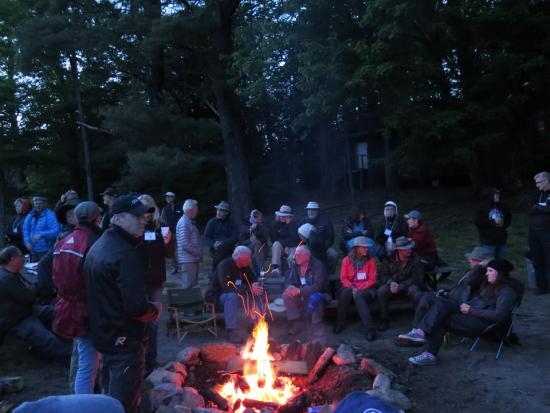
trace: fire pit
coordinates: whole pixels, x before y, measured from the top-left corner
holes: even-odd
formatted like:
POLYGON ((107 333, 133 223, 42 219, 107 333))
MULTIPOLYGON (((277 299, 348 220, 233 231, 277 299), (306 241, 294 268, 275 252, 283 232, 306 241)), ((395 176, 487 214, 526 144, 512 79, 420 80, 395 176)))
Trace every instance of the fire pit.
POLYGON ((144 393, 145 411, 161 413, 201 412, 266 413, 270 412, 285 413, 304 413, 315 406, 323 406, 340 400, 352 391, 366 391, 391 402, 398 400, 401 408, 407 409, 410 403, 403 394, 391 388, 391 384, 396 375, 370 358, 358 360, 352 349, 344 345, 335 348, 326 347, 315 341, 306 343, 296 342, 280 345, 270 338, 268 323, 261 316, 249 339, 241 350, 229 343, 217 343, 205 344, 201 348, 189 347, 179 353, 176 361, 154 371, 147 379, 150 389, 144 393))

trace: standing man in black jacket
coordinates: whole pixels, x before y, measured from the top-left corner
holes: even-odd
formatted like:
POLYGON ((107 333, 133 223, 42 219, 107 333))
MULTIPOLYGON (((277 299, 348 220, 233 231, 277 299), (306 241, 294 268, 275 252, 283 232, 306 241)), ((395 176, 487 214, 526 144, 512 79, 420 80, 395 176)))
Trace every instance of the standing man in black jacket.
POLYGON ((550 172, 541 172, 534 176, 535 183, 540 192, 536 203, 534 203, 529 211, 529 244, 531 256, 534 264, 537 287, 536 295, 545 294, 550 293, 550 172))
POLYGON ((144 369, 144 343, 147 332, 148 323, 157 319, 161 311, 161 303, 148 301, 146 290, 145 270, 142 258, 138 252, 138 246, 143 236, 146 224, 144 214, 153 212, 154 208, 145 205, 134 196, 122 196, 115 201, 111 209, 111 226, 90 249, 84 265, 89 309, 89 335, 96 349, 102 354, 103 360, 104 377, 109 381, 102 384, 107 394, 119 400, 124 407, 126 413, 136 413, 140 411, 138 405, 141 394, 141 386, 144 369))

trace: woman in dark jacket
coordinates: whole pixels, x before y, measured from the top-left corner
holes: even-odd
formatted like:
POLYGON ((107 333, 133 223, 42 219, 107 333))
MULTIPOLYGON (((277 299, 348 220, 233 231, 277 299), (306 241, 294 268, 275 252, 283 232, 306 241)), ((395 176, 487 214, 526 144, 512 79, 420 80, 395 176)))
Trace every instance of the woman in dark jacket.
MULTIPOLYGON (((155 208, 155 213, 144 214, 148 222, 146 226, 142 244, 138 248, 140 254, 143 258, 146 271, 146 288, 149 296, 149 300, 153 302, 161 302, 164 283, 166 280, 166 260, 170 255, 171 251, 170 244, 172 238, 172 234, 167 226, 161 231, 161 225, 159 208, 153 198, 147 194, 143 194, 137 198, 144 204, 155 208)), ((158 325, 156 321, 149 324, 149 331, 146 350, 146 371, 150 371, 155 368, 157 353, 157 343, 158 325)))
POLYGON ((399 339, 425 343, 425 351, 417 356, 409 358, 410 363, 418 365, 436 365, 438 361, 436 356, 441 346, 445 332, 449 331, 466 336, 476 336, 481 334, 489 325, 507 320, 520 299, 522 290, 515 280, 508 278, 513 266, 509 261, 500 258, 491 260, 487 266, 486 274, 487 278, 476 295, 464 303, 459 304, 447 299, 440 299, 432 300, 429 306, 426 306, 415 327, 409 333, 399 336, 399 339))
POLYGON ((360 205, 356 205, 351 208, 349 215, 344 221, 342 227, 342 238, 340 244, 340 248, 345 255, 351 250, 350 241, 355 238, 361 236, 373 238, 374 234, 372 226, 366 214, 364 207, 360 205))
POLYGON ((22 198, 17 198, 14 202, 14 206, 17 213, 7 227, 5 236, 8 244, 13 245, 20 249, 24 255, 30 253, 25 246, 23 240, 23 231, 22 227, 25 219, 27 215, 31 208, 30 202, 26 199, 22 198))

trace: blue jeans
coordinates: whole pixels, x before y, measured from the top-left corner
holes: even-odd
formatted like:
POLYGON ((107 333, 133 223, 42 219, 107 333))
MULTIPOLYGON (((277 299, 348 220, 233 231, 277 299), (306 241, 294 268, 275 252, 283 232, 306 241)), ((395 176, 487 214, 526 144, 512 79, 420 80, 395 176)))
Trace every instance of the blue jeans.
POLYGON ((314 292, 307 295, 300 295, 292 297, 283 294, 283 299, 285 304, 287 319, 290 321, 297 320, 301 318, 310 317, 313 324, 317 324, 322 322, 324 310, 324 294, 319 292, 314 292))
POLYGON ((508 248, 506 244, 502 245, 495 246, 493 245, 481 244, 480 246, 487 249, 489 251, 491 251, 491 253, 494 257, 495 258, 507 258, 508 254, 508 248))
POLYGON ((54 314, 54 310, 52 306, 43 306, 37 305, 33 307, 33 314, 22 320, 7 333, 29 343, 31 346, 35 347, 39 354, 43 355, 44 357, 58 359, 68 358, 71 352, 72 344, 63 342, 44 325, 49 324, 53 320, 54 314))
POLYGON ((15 409, 12 413, 71 413, 75 412, 82 413, 94 413, 98 412, 105 413, 125 413, 119 401, 110 397, 103 395, 82 395, 73 395, 51 396, 32 402, 25 402, 15 409))
POLYGON ((244 293, 240 296, 233 292, 223 293, 219 296, 219 300, 224 310, 225 328, 228 329, 245 328, 247 324, 251 324, 253 320, 257 318, 254 313, 254 309, 263 315, 265 306, 261 296, 259 297, 255 296, 253 301, 251 297, 252 295, 250 292, 244 293), (243 307, 243 299, 249 311, 249 315, 245 314, 243 307))
POLYGON ((94 347, 90 339, 85 336, 76 338, 76 343, 78 355, 78 368, 76 374, 74 389, 75 394, 93 394, 99 366, 99 354, 94 347))

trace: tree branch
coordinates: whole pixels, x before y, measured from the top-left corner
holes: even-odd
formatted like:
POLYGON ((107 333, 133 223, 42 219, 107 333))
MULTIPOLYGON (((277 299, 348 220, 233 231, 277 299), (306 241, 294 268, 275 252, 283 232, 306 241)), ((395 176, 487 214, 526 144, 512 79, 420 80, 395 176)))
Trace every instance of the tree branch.
POLYGON ((90 125, 80 121, 75 122, 80 126, 85 128, 88 129, 99 132, 108 134, 112 136, 114 136, 114 134, 113 132, 106 129, 101 128, 90 125))

